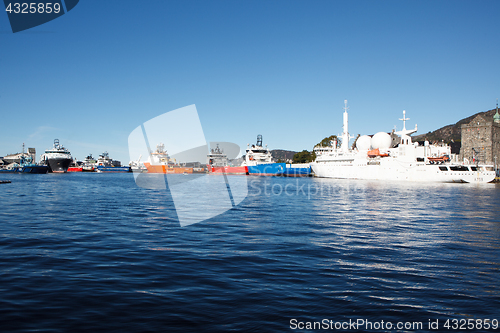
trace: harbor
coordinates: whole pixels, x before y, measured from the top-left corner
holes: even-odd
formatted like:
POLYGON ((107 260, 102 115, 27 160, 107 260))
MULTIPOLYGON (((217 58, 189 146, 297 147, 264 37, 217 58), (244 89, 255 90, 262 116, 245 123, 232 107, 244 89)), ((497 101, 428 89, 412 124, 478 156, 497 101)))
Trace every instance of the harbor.
MULTIPOLYGON (((350 135, 347 100, 344 100, 343 133, 338 137, 334 135, 326 138, 316 145, 311 153, 304 151, 309 162, 276 161, 267 145, 263 145, 263 136, 259 134, 255 144, 248 144, 243 157, 237 153, 230 159, 218 143, 197 160, 178 160, 170 156, 164 144, 160 142, 156 144, 156 148, 141 154, 137 160, 131 160, 126 167, 120 161, 112 159, 106 150, 95 160, 91 153, 81 162, 72 157, 71 152, 55 139, 52 148, 46 150, 40 157, 40 161, 36 164, 36 149, 29 147, 26 153, 24 143, 22 153, 12 154, 1 159, 0 173, 65 173, 88 172, 104 173, 175 174, 187 175, 192 174, 301 177, 313 176, 322 178, 408 181, 412 182, 493 183, 498 182, 498 170, 495 157, 500 154, 499 142, 489 142, 490 148, 484 151, 485 139, 481 139, 482 134, 491 140, 500 136, 500 115, 498 111, 498 101, 491 121, 483 115, 477 115, 467 124, 462 125, 462 147, 458 153, 453 151, 451 146, 443 141, 430 143, 424 136, 424 141, 416 141, 411 135, 417 132, 417 125, 412 129, 406 129, 406 123, 409 119, 403 109, 402 129, 389 132, 378 132, 372 135, 358 135, 351 146, 350 140, 355 137, 350 135), (469 136, 471 128, 478 135, 469 136), (494 159, 496 162, 485 163, 494 159), (481 151, 479 144, 483 146, 481 151)), ((301 154, 295 152, 294 159, 301 154)))
POLYGON ((5 10, 0 16, 1 67, 0 72, 0 290, 0 333, 276 333, 365 332, 369 333, 500 332, 500 84, 499 0, 427 1, 324 1, 202 1, 89 1, 73 0, 24 2, 4 0, 5 10))

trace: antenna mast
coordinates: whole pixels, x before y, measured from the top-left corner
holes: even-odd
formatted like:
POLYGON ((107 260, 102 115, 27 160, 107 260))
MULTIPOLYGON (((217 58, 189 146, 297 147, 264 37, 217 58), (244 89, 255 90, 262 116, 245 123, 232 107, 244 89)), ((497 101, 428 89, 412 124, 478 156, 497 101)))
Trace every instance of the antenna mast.
POLYGON ((349 136, 348 129, 348 115, 347 111, 350 107, 347 107, 347 100, 344 100, 344 104, 345 104, 344 108, 343 119, 343 130, 341 148, 343 152, 348 152, 349 148, 349 141, 351 137, 349 136))
POLYGON ((405 126, 406 120, 410 120, 410 118, 406 118, 405 113, 406 115, 406 111, 404 109, 403 112, 403 118, 398 119, 403 121, 403 131, 406 131, 406 127, 405 126))

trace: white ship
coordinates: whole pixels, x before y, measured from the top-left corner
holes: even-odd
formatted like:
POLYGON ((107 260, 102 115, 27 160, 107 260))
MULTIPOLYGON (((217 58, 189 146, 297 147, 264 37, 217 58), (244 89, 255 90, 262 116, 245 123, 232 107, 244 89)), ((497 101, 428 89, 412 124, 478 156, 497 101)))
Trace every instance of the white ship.
POLYGON ((263 147, 262 142, 262 135, 259 134, 257 137, 257 144, 250 146, 248 143, 246 151, 245 160, 242 164, 242 166, 256 166, 260 164, 269 164, 274 163, 274 161, 271 153, 267 146, 263 147))
POLYGON ((46 150, 44 154, 41 155, 41 164, 49 166, 49 172, 59 173, 63 173, 67 172, 69 166, 73 159, 70 153, 67 149, 60 145, 59 140, 55 138, 53 148, 46 150))
POLYGON ((341 147, 337 148, 336 142, 329 148, 316 148, 317 158, 310 164, 316 177, 351 179, 384 180, 398 180, 428 182, 448 182, 487 183, 493 181, 495 177, 494 165, 459 163, 451 161, 451 148, 447 145, 431 145, 427 141, 422 145, 412 142, 410 134, 417 132, 417 126, 411 130, 407 130, 405 126, 408 119, 404 110, 403 113, 403 130, 394 133, 400 137, 398 145, 394 147, 390 134, 383 132, 379 132, 372 137, 365 135, 358 138, 354 149, 349 149, 349 141, 348 124, 347 101, 345 101, 343 120, 343 130, 341 147))

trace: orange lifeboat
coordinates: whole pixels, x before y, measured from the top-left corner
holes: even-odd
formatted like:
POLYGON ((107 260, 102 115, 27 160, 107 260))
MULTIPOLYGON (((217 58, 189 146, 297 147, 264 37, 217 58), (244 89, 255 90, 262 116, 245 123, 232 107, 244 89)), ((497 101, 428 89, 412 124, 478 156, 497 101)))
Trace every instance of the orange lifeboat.
POLYGON ((439 157, 428 157, 429 162, 432 163, 443 163, 449 161, 449 159, 450 159, 448 155, 443 155, 439 157))
POLYGON ((367 154, 368 156, 368 157, 372 158, 377 157, 387 157, 390 155, 386 153, 380 153, 380 150, 378 148, 370 150, 367 154))

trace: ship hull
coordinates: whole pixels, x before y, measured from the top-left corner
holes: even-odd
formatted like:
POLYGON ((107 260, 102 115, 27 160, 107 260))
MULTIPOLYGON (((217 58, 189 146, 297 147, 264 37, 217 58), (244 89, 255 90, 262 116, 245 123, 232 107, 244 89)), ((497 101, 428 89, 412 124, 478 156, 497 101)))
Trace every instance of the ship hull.
POLYGON ((191 167, 180 167, 176 166, 160 165, 151 165, 150 163, 146 162, 143 164, 147 167, 148 173, 171 174, 182 174, 186 173, 191 174, 193 173, 193 168, 191 167))
POLYGON ((248 168, 245 166, 240 166, 236 167, 232 166, 226 166, 224 167, 211 167, 210 170, 210 174, 221 174, 242 175, 247 175, 248 173, 248 168))
POLYGON ((248 168, 248 174, 250 175, 267 176, 279 176, 283 175, 286 167, 286 163, 263 163, 265 164, 260 164, 246 167, 248 168))
POLYGON ((121 167, 103 166, 98 166, 95 168, 97 172, 116 173, 124 173, 129 172, 131 171, 130 167, 121 167))
POLYGON ((471 166, 437 165, 408 163, 404 163, 397 161, 385 160, 383 159, 379 161, 374 161, 370 164, 361 160, 355 160, 349 161, 345 160, 338 163, 325 163, 317 162, 311 163, 312 169, 316 177, 346 179, 387 180, 421 182, 458 183, 487 183, 493 181, 495 177, 495 173, 490 166, 472 166, 476 171, 472 170, 471 166))
POLYGON ((49 159, 48 162, 49 172, 56 173, 64 173, 68 171, 69 166, 72 161, 71 159, 61 159, 55 158, 53 159, 49 159))
POLYGON ((290 177, 307 177, 311 175, 311 168, 309 164, 299 164, 297 165, 291 164, 287 165, 284 171, 283 176, 290 177))
POLYGON ((11 169, 0 169, 0 173, 14 173, 18 172, 18 169, 20 168, 13 168, 11 169))
POLYGON ((67 171, 68 172, 81 172, 83 171, 83 167, 69 167, 67 171))
POLYGON ((22 173, 39 174, 44 174, 48 173, 48 167, 44 165, 27 165, 29 166, 24 166, 19 168, 18 172, 22 173))

